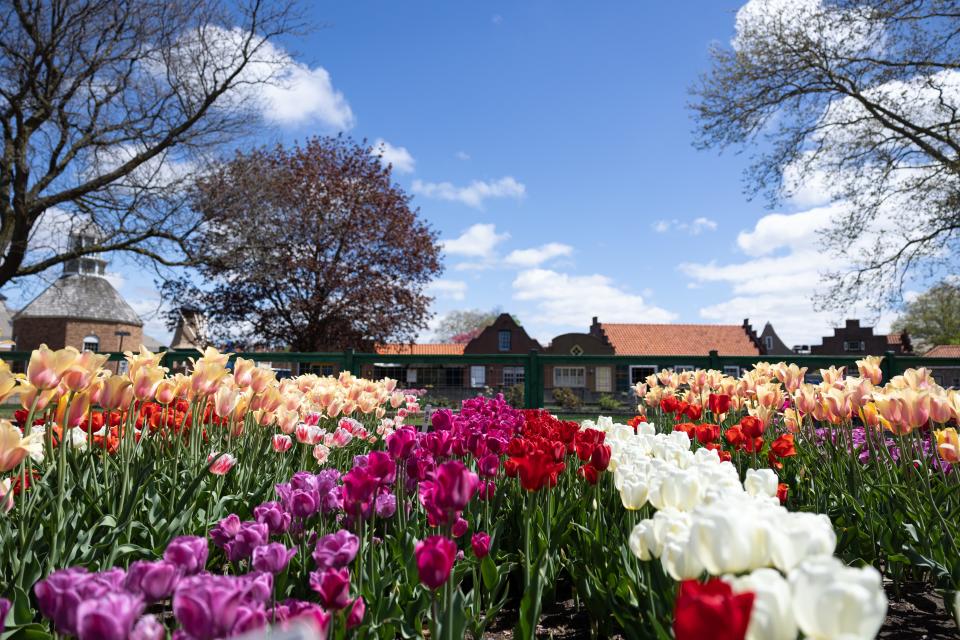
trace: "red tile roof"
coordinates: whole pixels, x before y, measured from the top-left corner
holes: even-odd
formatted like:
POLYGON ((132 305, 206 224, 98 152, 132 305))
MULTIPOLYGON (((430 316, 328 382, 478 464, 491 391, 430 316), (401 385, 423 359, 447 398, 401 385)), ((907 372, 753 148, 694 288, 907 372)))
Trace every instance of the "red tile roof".
POLYGON ((743 356, 754 356, 760 354, 760 350, 747 334, 743 326, 739 325, 693 324, 621 324, 601 323, 600 327, 614 348, 617 355, 706 355, 712 350, 716 350, 720 355, 743 356))
POLYGON ((886 340, 888 344, 902 344, 902 334, 898 333, 886 334, 886 340))
POLYGON ((924 357, 930 357, 935 358, 939 357, 944 358, 960 358, 960 345, 936 345, 924 354, 924 357))
POLYGON ((391 344, 379 345, 375 348, 377 353, 383 355, 462 355, 464 351, 464 344, 445 343, 419 343, 415 344, 391 344))

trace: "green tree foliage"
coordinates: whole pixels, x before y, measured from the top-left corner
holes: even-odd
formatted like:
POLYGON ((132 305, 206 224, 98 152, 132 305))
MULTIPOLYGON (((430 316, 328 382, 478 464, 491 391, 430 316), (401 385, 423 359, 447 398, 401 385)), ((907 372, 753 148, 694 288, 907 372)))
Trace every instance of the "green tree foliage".
POLYGON ((894 331, 907 331, 921 351, 939 344, 960 344, 960 286, 946 279, 905 305, 902 315, 893 323, 894 331))

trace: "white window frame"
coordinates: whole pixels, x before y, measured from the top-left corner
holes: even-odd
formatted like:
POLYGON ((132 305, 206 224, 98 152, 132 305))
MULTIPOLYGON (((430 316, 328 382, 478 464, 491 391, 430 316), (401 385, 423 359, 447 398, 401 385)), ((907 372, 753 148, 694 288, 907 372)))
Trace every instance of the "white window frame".
POLYGON ((696 367, 689 365, 675 365, 671 368, 675 373, 690 372, 695 371, 696 367))
POLYGON ((506 387, 524 383, 525 379, 525 370, 523 366, 505 366, 502 370, 502 385, 506 387), (512 380, 508 382, 508 372, 511 377, 512 375, 512 380))
POLYGON ((585 388, 586 384, 586 368, 582 366, 555 366, 553 370, 553 380, 555 388, 585 388))
POLYGON ((741 373, 741 368, 737 365, 723 365, 723 371, 724 375, 735 377, 740 377, 741 373))
POLYGON ((659 365, 630 365, 628 368, 628 380, 631 387, 640 382, 645 382, 646 377, 649 373, 645 375, 639 380, 634 382, 633 369, 643 369, 648 370, 652 369, 651 373, 655 374, 659 372, 659 365))
POLYGON ((486 386, 486 367, 483 365, 470 365, 470 384, 472 388, 481 388, 486 386))
POLYGON ((508 330, 499 330, 498 333, 498 351, 509 351, 512 347, 512 332, 508 330), (504 338, 506 338, 506 346, 504 346, 504 338))
POLYGON ((613 371, 611 366, 597 366, 595 369, 595 391, 603 393, 611 393, 613 390, 613 371), (603 377, 600 373, 603 372, 603 377))
POLYGON ((862 340, 844 340, 843 348, 845 352, 861 352, 865 351, 865 342, 862 340), (851 343, 857 347, 855 348, 850 348, 851 343))
POLYGON ((100 348, 100 342, 99 338, 95 335, 91 335, 83 337, 82 346, 82 351, 88 351, 99 352, 100 348), (95 343, 95 348, 88 348, 88 343, 95 343))
POLYGON ((764 339, 764 343, 765 347, 768 351, 773 349, 774 347, 773 337, 771 336, 765 336, 764 339))

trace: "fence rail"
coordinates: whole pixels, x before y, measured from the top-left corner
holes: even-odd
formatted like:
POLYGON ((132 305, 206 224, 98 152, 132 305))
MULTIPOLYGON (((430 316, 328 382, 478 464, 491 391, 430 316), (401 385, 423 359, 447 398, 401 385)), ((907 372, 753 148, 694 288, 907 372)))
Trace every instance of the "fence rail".
MULTIPOLYGON (((240 357, 260 362, 288 365, 290 375, 315 371, 333 373, 347 370, 358 376, 364 375, 364 367, 426 367, 469 368, 478 365, 523 368, 524 407, 539 408, 545 406, 546 368, 577 366, 610 367, 620 371, 626 368, 629 386, 633 384, 633 368, 658 370, 679 367, 687 367, 723 370, 727 367, 748 368, 759 362, 788 361, 807 368, 810 373, 831 366, 856 367, 855 362, 863 356, 794 355, 782 356, 725 356, 713 351, 706 355, 657 356, 566 355, 544 354, 534 349, 525 354, 415 355, 359 352, 350 349, 339 352, 248 352, 232 354, 231 360, 240 357)), ((885 381, 909 368, 926 367, 935 371, 954 370, 957 377, 940 381, 945 386, 960 386, 960 358, 926 358, 921 356, 896 354, 888 351, 884 355, 881 365, 885 381)), ((162 364, 174 370, 188 368, 190 359, 202 355, 196 351, 167 350, 163 352, 162 364)), ((0 358, 23 370, 30 357, 30 352, 0 351, 0 358)), ((109 362, 117 362, 117 371, 121 368, 124 357, 121 352, 106 353, 109 362)), ((462 390, 476 393, 478 389, 465 385, 462 390)))

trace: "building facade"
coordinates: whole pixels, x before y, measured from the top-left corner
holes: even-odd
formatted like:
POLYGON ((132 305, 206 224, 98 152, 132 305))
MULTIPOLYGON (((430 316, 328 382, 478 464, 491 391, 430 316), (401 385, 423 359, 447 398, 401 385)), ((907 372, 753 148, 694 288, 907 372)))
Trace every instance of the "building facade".
POLYGON ((879 356, 888 351, 898 354, 912 354, 912 346, 909 335, 905 332, 892 334, 875 334, 873 327, 861 326, 860 321, 856 319, 847 319, 844 326, 835 328, 833 336, 825 336, 820 345, 811 345, 810 352, 814 355, 836 355, 859 356, 874 355, 879 356))

